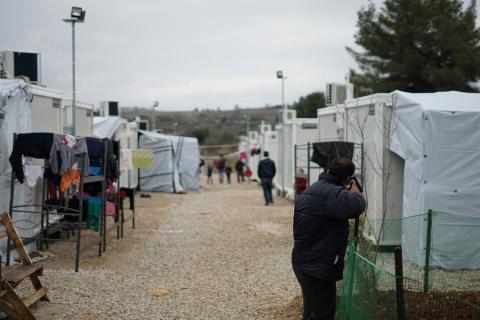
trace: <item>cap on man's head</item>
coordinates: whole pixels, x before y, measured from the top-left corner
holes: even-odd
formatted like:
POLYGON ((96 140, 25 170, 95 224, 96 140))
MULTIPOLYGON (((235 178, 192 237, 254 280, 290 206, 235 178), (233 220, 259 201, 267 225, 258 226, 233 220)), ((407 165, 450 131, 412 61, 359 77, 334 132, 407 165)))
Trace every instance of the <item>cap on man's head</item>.
POLYGON ((268 157, 269 156, 269 152, 268 151, 264 151, 263 154, 264 157, 268 157))

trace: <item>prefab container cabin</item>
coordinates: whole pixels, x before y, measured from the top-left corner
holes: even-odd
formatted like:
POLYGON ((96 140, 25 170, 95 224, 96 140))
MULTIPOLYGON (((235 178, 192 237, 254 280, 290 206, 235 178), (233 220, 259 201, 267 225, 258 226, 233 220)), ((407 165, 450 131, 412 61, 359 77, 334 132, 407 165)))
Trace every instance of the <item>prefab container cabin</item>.
MULTIPOLYGON (((313 143, 318 141, 317 119, 313 118, 296 118, 296 110, 287 110, 287 120, 286 124, 280 124, 276 125, 275 129, 277 133, 278 145, 278 155, 277 172, 280 192, 292 198, 294 193, 295 169, 295 162, 297 162, 297 167, 308 167, 306 156, 295 160, 295 145, 300 146, 308 145, 306 143, 313 143), (284 136, 284 127, 286 132, 286 136, 284 136), (284 184, 285 190, 281 190, 284 184), (285 168, 282 167, 285 161, 285 168), (285 137, 286 144, 283 143, 285 137)), ((310 173, 311 181, 315 181, 318 176, 319 170, 313 168, 310 173)), ((280 112, 280 119, 283 119, 283 109, 280 112)))
POLYGON ((62 92, 57 90, 52 89, 35 85, 27 85, 32 96, 31 108, 31 117, 32 121, 31 130, 33 132, 50 132, 59 134, 63 133, 62 122, 62 111, 61 107, 62 101, 62 92))
MULTIPOLYGON (((93 104, 80 101, 76 101, 75 106, 76 111, 75 114, 76 120, 75 135, 78 136, 88 137, 92 135, 93 131, 94 104, 93 104)), ((73 119, 72 114, 72 100, 62 100, 62 125, 64 134, 72 134, 72 130, 73 128, 72 124, 73 119)))
POLYGON ((262 151, 262 159, 263 157, 263 151, 269 151, 269 157, 274 161, 276 165, 277 173, 273 179, 273 183, 275 186, 279 186, 278 174, 279 168, 278 169, 279 158, 278 151, 279 147, 278 142, 278 136, 276 131, 272 130, 272 126, 268 124, 262 124, 260 127, 260 131, 259 138, 260 144, 262 151))
POLYGON ((340 109, 345 126, 345 140, 364 144, 364 181, 368 202, 364 234, 380 245, 402 245, 404 258, 420 265, 425 263, 427 231, 427 220, 415 218, 424 214, 430 209, 448 214, 432 222, 432 236, 435 248, 431 252, 431 266, 453 269, 464 268, 480 268, 480 246, 477 241, 480 227, 480 203, 477 198, 480 191, 480 108, 480 94, 453 92, 414 94, 397 91, 390 94, 378 94, 347 101, 343 113, 340 109))
POLYGON ((357 167, 362 166, 363 171, 361 175, 368 203, 365 224, 363 229, 364 235, 372 241, 380 245, 399 245, 401 241, 401 225, 402 207, 403 164, 386 146, 386 134, 380 129, 384 121, 384 110, 391 106, 389 94, 378 94, 346 101, 345 104, 317 110, 319 142, 344 141, 354 143, 363 147, 363 161, 358 153, 361 149, 356 150, 358 154, 354 154, 354 161, 357 167))

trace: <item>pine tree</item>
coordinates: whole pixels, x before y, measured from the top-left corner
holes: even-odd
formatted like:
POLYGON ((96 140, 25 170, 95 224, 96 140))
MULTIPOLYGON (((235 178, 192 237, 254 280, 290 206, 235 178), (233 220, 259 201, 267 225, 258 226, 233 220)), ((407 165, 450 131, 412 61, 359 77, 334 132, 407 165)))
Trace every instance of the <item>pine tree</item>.
POLYGON ((325 107, 325 97, 323 92, 314 92, 303 97, 300 97, 299 101, 294 103, 291 107, 297 111, 297 117, 302 118, 317 118, 317 109, 325 107))
POLYGON ((478 91, 476 83, 480 78, 480 32, 475 23, 477 15, 476 8, 476 1, 472 0, 465 8, 463 2, 458 0, 385 0, 382 7, 378 10, 372 2, 358 12, 357 31, 354 42, 364 50, 360 52, 347 46, 347 51, 352 54, 360 68, 360 72, 351 71, 352 81, 362 94, 374 92, 389 92, 397 89, 412 92, 428 92, 454 90, 465 91, 478 91))

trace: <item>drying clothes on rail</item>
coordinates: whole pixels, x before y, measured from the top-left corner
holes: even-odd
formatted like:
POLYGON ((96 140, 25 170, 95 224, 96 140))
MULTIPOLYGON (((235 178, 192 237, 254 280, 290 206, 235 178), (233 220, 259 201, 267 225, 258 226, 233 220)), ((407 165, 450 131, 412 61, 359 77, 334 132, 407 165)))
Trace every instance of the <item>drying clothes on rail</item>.
POLYGON ((122 187, 121 189, 120 187, 120 195, 121 199, 125 199, 123 198, 128 197, 130 202, 130 210, 134 210, 135 204, 135 189, 122 187))
POLYGON ((62 193, 70 188, 75 181, 76 185, 75 191, 79 191, 80 174, 80 170, 78 169, 71 169, 69 172, 62 175, 60 186, 60 190, 62 193))
POLYGON ((88 149, 86 141, 86 138, 76 138, 72 136, 67 136, 59 134, 54 134, 53 143, 50 152, 50 159, 49 161, 51 170, 55 174, 61 173, 63 174, 68 173, 71 169, 75 161, 75 156, 85 153, 86 157, 84 166, 85 166, 84 170, 88 173, 89 164, 88 149), (60 154, 60 159, 58 159, 58 154, 60 154))
POLYGON ((89 169, 88 175, 91 176, 98 176, 102 175, 102 167, 94 167, 90 166, 89 169))
POLYGON ((112 141, 113 149, 113 153, 117 159, 120 157, 120 152, 121 148, 120 143, 119 141, 111 140, 112 141))
POLYGON ((239 156, 240 160, 242 160, 246 161, 247 159, 247 152, 245 151, 241 151, 243 152, 240 152, 239 156))
POLYGON ((111 216, 115 219, 116 217, 116 208, 115 203, 110 201, 106 201, 106 215, 111 216))
POLYGON ((120 156, 120 170, 123 171, 129 170, 133 169, 132 154, 132 150, 130 149, 121 149, 120 156))
POLYGON ((90 164, 90 166, 97 166, 97 161, 103 162, 104 154, 105 143, 103 139, 88 137, 86 137, 86 140, 89 158, 90 164))
POLYGON ((23 184, 24 178, 24 174, 22 162, 22 156, 44 159, 49 159, 53 140, 53 133, 28 133, 26 134, 17 134, 16 139, 15 139, 12 152, 9 158, 12 168, 19 182, 23 184))
POLYGON ((88 202, 87 228, 90 228, 96 231, 99 231, 100 227, 100 218, 101 214, 102 200, 101 198, 93 197, 89 197, 88 202))
POLYGON ((153 166, 153 150, 149 149, 135 149, 137 150, 132 150, 132 159, 133 167, 136 168, 152 168, 153 166))
POLYGON ((42 177, 43 175, 43 170, 42 166, 36 165, 25 165, 24 169, 24 173, 26 181, 28 186, 32 188, 36 185, 38 179, 42 177))

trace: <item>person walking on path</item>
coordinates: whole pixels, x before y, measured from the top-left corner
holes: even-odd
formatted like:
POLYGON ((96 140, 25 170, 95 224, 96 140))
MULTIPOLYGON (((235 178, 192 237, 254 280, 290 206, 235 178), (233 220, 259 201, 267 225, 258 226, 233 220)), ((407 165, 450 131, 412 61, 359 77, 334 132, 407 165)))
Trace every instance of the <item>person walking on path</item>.
POLYGON ((244 166, 245 166, 244 162, 240 159, 238 159, 235 165, 235 167, 237 174, 237 181, 238 183, 242 183, 245 181, 244 176, 244 166))
POLYGON ((224 180, 225 168, 226 160, 222 153, 219 157, 219 158, 216 163, 216 167, 218 171, 219 177, 219 183, 222 184, 223 184, 224 180))
POLYGON ((213 179, 212 174, 213 176, 213 167, 211 163, 208 163, 207 168, 207 184, 212 184, 213 186, 213 179))
POLYGON ((231 179, 232 167, 230 166, 226 166, 225 168, 225 172, 227 179, 227 183, 230 184, 231 184, 231 179))
POLYGON ((264 151, 264 155, 265 159, 261 160, 258 165, 258 177, 260 178, 264 196, 265 201, 265 205, 273 204, 272 189, 273 185, 272 182, 274 177, 276 173, 276 169, 274 161, 270 159, 268 151, 264 151))
POLYGON ((347 246, 349 227, 348 220, 356 218, 364 212, 366 207, 366 201, 352 178, 355 168, 351 160, 346 158, 337 158, 329 165, 327 173, 323 173, 319 176, 319 180, 306 189, 303 193, 297 196, 295 203, 293 226, 294 247, 292 254, 292 262, 293 270, 300 285, 303 296, 304 307, 302 320, 311 320, 315 319, 330 320, 334 319, 336 303, 336 281, 342 280, 344 265, 344 258, 347 246))

